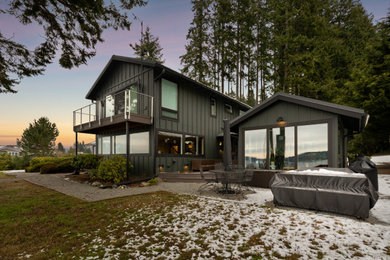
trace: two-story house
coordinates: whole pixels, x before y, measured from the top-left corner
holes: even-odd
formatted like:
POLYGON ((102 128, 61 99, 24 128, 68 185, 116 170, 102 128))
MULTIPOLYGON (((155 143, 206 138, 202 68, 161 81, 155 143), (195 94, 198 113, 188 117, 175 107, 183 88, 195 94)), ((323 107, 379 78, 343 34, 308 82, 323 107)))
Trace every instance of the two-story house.
POLYGON ((154 177, 159 171, 176 172, 191 167, 191 161, 195 158, 222 158, 222 134, 223 119, 233 120, 251 107, 207 86, 191 79, 161 64, 144 60, 114 55, 105 67, 85 97, 93 102, 88 106, 78 109, 73 112, 76 141, 78 133, 88 133, 96 136, 96 146, 97 154, 108 156, 118 154, 123 155, 133 164, 134 168, 128 169, 130 176, 154 177))

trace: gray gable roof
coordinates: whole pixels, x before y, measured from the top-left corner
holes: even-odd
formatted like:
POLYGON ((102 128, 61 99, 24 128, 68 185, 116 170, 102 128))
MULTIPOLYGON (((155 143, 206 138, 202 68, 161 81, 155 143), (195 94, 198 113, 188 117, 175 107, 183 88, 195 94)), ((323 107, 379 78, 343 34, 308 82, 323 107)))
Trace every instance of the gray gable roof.
POLYGON ((87 94, 85 99, 91 99, 93 93, 97 87, 99 82, 105 73, 109 68, 114 61, 119 61, 143 65, 147 67, 155 68, 160 69, 162 73, 166 73, 180 78, 184 80, 188 81, 216 95, 220 96, 241 106, 247 109, 249 109, 252 107, 248 105, 231 97, 220 92, 206 85, 192 79, 184 75, 157 62, 144 60, 138 58, 134 58, 122 56, 113 55, 100 74, 96 80, 87 94))
POLYGON ((299 96, 278 92, 263 102, 257 105, 240 116, 234 119, 230 123, 231 127, 233 127, 265 109, 271 105, 279 101, 283 101, 309 107, 328 112, 352 118, 360 120, 361 129, 363 128, 365 123, 368 116, 362 109, 355 108, 318 100, 299 96))

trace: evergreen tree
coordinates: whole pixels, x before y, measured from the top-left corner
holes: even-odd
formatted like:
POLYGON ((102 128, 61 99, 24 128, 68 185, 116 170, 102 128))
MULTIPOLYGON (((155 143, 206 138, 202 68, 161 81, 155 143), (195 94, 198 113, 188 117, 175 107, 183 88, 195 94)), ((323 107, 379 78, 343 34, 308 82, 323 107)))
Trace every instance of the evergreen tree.
POLYGON ((43 42, 30 51, 25 45, 14 40, 12 36, 6 36, 0 32, 0 93, 15 92, 14 86, 24 77, 29 77, 43 73, 47 65, 53 62, 54 58, 59 56, 59 64, 63 67, 69 69, 85 64, 87 60, 96 54, 96 44, 103 41, 102 34, 104 29, 111 28, 115 30, 122 29, 130 30, 131 23, 128 19, 128 10, 145 5, 147 1, 139 0, 97 1, 53 1, 7 0, 0 10, 0 14, 5 14, 13 16, 21 23, 25 25, 33 24, 42 27, 44 32, 43 42))
POLYGON ((65 152, 65 150, 61 142, 59 142, 57 146, 58 150, 63 153, 65 152))
POLYGON ((355 68, 351 76, 352 80, 346 84, 348 91, 351 95, 348 97, 344 95, 344 102, 353 106, 362 107, 370 116, 367 126, 362 133, 353 138, 349 151, 353 153, 362 153, 370 155, 377 152, 390 149, 390 125, 388 121, 390 117, 390 12, 384 20, 376 25, 376 36, 371 39, 370 43, 363 51, 368 54, 365 59, 361 61, 361 66, 355 68))
POLYGON ((33 124, 30 123, 28 128, 24 130, 21 140, 17 139, 17 143, 19 147, 21 147, 24 154, 35 157, 38 156, 48 156, 52 155, 55 147, 54 143, 59 134, 58 130, 55 123, 51 123, 47 117, 42 117, 37 120, 34 120, 33 124))
POLYGON ((162 47, 161 47, 159 42, 159 38, 152 35, 150 31, 150 27, 148 25, 146 28, 145 32, 143 32, 142 23, 141 24, 141 37, 139 41, 139 43, 131 44, 130 45, 130 46, 134 51, 136 55, 140 58, 152 61, 155 61, 159 63, 164 63, 162 51, 162 47))
POLYGON ((200 82, 207 84, 210 71, 209 70, 209 66, 206 58, 209 54, 209 34, 208 30, 210 15, 210 4, 211 0, 192 0, 193 5, 192 10, 194 13, 194 17, 191 23, 187 36, 188 43, 185 47, 186 53, 180 57, 183 68, 181 72, 190 77, 200 82))

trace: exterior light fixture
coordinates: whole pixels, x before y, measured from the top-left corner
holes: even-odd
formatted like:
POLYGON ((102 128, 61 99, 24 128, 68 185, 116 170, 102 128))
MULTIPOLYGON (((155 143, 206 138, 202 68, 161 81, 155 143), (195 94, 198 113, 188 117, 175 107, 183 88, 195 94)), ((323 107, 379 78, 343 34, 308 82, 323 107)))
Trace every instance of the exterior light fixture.
POLYGON ((286 121, 284 121, 283 117, 279 116, 281 117, 278 117, 277 122, 280 127, 284 127, 286 125, 286 121))
POLYGON ((164 169, 164 166, 165 165, 161 164, 159 166, 159 170, 161 173, 164 169))

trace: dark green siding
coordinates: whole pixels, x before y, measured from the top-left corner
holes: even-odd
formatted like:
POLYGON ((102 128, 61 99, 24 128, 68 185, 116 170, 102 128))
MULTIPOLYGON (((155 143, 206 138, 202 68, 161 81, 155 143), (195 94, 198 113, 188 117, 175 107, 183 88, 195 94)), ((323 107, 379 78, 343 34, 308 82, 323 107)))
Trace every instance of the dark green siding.
MULTIPOLYGON (((222 132, 223 119, 227 119, 231 120, 239 115, 239 110, 246 110, 246 108, 227 98, 222 97, 181 78, 163 73, 160 78, 155 80, 154 77, 160 76, 161 71, 155 71, 151 68, 126 62, 114 61, 100 80, 98 84, 94 95, 97 100, 102 99, 107 95, 135 83, 139 82, 141 86, 140 92, 154 97, 154 117, 153 124, 149 129, 151 134, 150 145, 150 155, 144 155, 130 156, 130 159, 134 166, 131 170, 132 174, 144 175, 147 174, 151 175, 158 174, 158 169, 160 164, 164 164, 164 171, 182 171, 186 164, 190 165, 192 158, 218 158, 217 141, 216 136, 222 132), (192 157, 186 156, 161 156, 157 155, 157 131, 191 134, 205 137, 205 155, 192 157), (161 77, 178 84, 178 93, 179 97, 178 110, 178 120, 173 120, 161 118, 161 77), (217 103, 217 117, 210 117, 210 97, 215 99, 217 103), (226 113, 224 109, 225 102, 233 107, 233 114, 226 113), (148 71, 142 75, 140 79, 137 77, 124 83, 122 82, 142 72, 140 71, 148 71)), ((138 132, 145 128, 131 128, 129 133, 138 132)), ((125 134, 125 128, 119 131, 125 134)))
POLYGON ((197 135, 205 137, 205 156, 201 157, 175 156, 161 156, 157 155, 156 162, 156 170, 160 164, 164 165, 164 171, 182 171, 184 166, 191 163, 192 158, 219 158, 217 146, 217 135, 222 133, 223 119, 232 119, 238 116, 240 107, 233 102, 220 96, 211 94, 210 92, 196 86, 189 82, 165 76, 162 77, 178 84, 179 101, 178 108, 178 120, 165 119, 160 116, 161 101, 160 97, 161 93, 161 80, 155 81, 155 90, 154 94, 156 107, 154 124, 156 131, 176 132, 197 135), (213 118, 210 114, 210 97, 215 99, 217 103, 217 116, 213 118), (224 109, 225 102, 233 107, 233 114, 226 113, 224 109))

